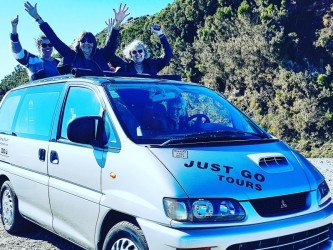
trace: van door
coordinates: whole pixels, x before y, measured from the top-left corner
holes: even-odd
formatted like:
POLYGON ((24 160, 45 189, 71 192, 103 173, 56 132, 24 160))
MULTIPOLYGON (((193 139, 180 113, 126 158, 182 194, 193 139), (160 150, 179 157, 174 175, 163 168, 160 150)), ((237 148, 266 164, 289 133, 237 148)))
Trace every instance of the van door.
POLYGON ((80 86, 71 86, 68 91, 62 115, 60 119, 58 134, 55 141, 50 143, 49 158, 50 165, 49 170, 50 179, 49 190, 50 200, 53 217, 53 225, 56 232, 66 238, 88 248, 94 248, 94 241, 95 227, 99 212, 99 204, 101 197, 101 173, 103 162, 103 150, 89 145, 85 145, 74 143, 69 141, 67 135, 67 127, 69 122, 73 119, 85 116, 94 116, 102 114, 102 107, 99 99, 96 94, 92 89, 80 86))
POLYGON ((52 124, 56 109, 63 86, 60 84, 53 84, 22 89, 11 92, 6 98, 2 105, 0 115, 0 119, 7 122, 1 123, 0 129, 2 134, 8 134, 6 142, 6 152, 7 156, 5 160, 8 164, 1 165, 6 167, 7 175, 17 195, 19 210, 22 215, 52 231, 52 216, 50 208, 48 193, 48 183, 47 154, 52 124))

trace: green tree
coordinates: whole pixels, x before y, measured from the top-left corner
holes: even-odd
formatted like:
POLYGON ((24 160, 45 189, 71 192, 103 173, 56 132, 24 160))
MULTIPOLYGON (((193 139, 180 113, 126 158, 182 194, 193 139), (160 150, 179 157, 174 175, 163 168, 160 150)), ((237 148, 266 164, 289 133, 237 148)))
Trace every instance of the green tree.
POLYGON ((27 71, 23 66, 19 65, 17 65, 14 70, 11 74, 4 77, 5 78, 1 80, 0 87, 0 100, 4 96, 7 91, 17 86, 27 82, 29 79, 27 72, 27 71))

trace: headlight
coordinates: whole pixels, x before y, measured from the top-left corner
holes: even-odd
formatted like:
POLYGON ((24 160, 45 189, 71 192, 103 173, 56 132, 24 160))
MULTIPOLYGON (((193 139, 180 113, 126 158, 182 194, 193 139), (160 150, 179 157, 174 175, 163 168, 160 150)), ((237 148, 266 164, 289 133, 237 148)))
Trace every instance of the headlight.
POLYGON ((191 221, 198 222, 221 221, 221 222, 228 221, 239 221, 245 219, 245 212, 241 205, 237 201, 230 199, 182 199, 164 198, 164 206, 167 216, 172 219, 178 221, 191 221))
POLYGON ((317 192, 318 200, 318 204, 321 205, 325 203, 329 198, 330 200, 330 198, 329 194, 330 190, 326 182, 327 181, 323 181, 318 187, 317 192))

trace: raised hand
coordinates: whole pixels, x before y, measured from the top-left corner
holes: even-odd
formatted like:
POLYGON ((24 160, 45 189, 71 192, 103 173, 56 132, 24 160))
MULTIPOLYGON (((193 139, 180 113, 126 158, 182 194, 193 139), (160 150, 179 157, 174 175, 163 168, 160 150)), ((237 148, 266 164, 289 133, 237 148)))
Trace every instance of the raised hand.
POLYGON ((163 32, 160 25, 156 24, 154 24, 150 26, 151 30, 152 31, 157 35, 159 36, 163 34, 163 32))
POLYGON ((110 18, 106 21, 105 22, 107 26, 107 35, 109 36, 111 33, 113 27, 115 23, 115 19, 110 18))
POLYGON ((25 9, 29 14, 31 16, 36 20, 38 20, 40 17, 37 11, 37 2, 34 6, 32 5, 27 1, 24 5, 25 9))
POLYGON ((12 27, 17 27, 19 20, 19 16, 18 15, 11 20, 12 27))
POLYGON ((19 21, 19 17, 18 15, 11 20, 12 28, 12 34, 17 34, 17 26, 19 21))
POLYGON ((115 14, 115 24, 113 25, 118 26, 119 26, 124 19, 129 15, 131 14, 129 13, 126 14, 126 13, 128 9, 128 6, 127 8, 126 3, 123 7, 120 3, 119 10, 117 13, 115 9, 113 9, 113 10, 115 14))

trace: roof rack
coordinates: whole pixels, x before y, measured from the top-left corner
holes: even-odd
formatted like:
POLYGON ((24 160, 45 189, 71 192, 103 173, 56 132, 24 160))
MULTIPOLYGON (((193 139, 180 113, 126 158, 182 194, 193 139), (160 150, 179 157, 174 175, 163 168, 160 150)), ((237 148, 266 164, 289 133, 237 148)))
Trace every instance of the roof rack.
POLYGON ((89 76, 96 76, 115 77, 119 76, 126 77, 130 77, 149 78, 158 79, 175 80, 180 81, 181 77, 178 75, 160 75, 140 74, 133 74, 116 72, 110 71, 106 71, 96 72, 88 69, 76 68, 72 68, 71 73, 72 73, 74 77, 89 76))

